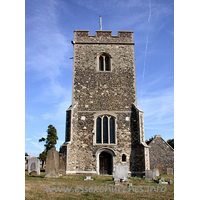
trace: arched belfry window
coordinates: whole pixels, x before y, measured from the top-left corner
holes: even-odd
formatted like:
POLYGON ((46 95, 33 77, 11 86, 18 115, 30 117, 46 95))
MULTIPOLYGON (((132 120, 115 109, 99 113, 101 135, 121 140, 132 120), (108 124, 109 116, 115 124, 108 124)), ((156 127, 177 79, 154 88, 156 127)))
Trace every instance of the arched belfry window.
POLYGON ((103 116, 99 116, 96 120, 96 143, 101 144, 114 144, 116 143, 115 128, 115 118, 113 116, 105 115, 101 115, 103 116))
POLYGON ((101 55, 99 58, 99 71, 104 71, 103 62, 103 57, 101 55))
POLYGON ((99 65, 98 70, 101 71, 111 71, 111 65, 110 56, 107 54, 104 53, 100 55, 98 59, 99 59, 99 65))

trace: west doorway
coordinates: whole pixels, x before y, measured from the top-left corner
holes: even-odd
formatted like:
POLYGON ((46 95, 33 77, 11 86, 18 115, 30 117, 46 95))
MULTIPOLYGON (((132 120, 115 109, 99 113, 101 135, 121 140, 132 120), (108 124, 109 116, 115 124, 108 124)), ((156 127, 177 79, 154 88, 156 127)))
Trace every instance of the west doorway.
POLYGON ((105 174, 109 175, 112 175, 113 164, 112 155, 110 153, 103 151, 99 156, 99 173, 102 174, 107 175, 105 174))

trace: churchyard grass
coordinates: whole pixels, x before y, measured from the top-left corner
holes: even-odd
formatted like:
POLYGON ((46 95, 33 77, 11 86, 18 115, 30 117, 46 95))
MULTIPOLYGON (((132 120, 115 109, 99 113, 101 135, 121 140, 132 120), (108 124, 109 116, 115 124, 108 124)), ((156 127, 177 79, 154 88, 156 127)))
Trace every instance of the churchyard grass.
MULTIPOLYGON (((174 184, 170 185, 159 185, 155 182, 146 180, 144 178, 134 177, 129 178, 127 182, 132 183, 132 187, 135 188, 135 191, 129 190, 129 187, 126 182, 122 183, 118 183, 121 185, 114 185, 114 182, 111 176, 91 175, 92 181, 85 181, 82 179, 86 178, 86 175, 70 175, 62 176, 58 178, 44 178, 44 172, 41 172, 40 176, 29 176, 27 171, 25 171, 25 199, 153 199, 163 199, 167 200, 174 199, 174 184), (161 187, 156 190, 158 186, 161 187), (69 193, 70 187, 71 189, 69 193)), ((173 180, 174 183, 174 175, 166 175, 164 174, 159 177, 164 177, 166 181, 173 180)))

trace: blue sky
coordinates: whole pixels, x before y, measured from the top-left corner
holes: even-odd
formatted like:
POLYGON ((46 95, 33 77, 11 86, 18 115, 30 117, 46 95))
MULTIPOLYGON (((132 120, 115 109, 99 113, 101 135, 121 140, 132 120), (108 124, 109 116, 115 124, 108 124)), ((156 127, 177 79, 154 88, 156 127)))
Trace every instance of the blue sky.
POLYGON ((116 0, 103 0, 99 1, 93 0, 26 0, 25 3, 25 151, 32 156, 38 156, 44 149, 44 143, 38 143, 39 138, 46 137, 46 131, 49 124, 54 125, 57 129, 59 140, 56 146, 58 150, 65 139, 65 129, 66 111, 71 104, 72 80, 73 60, 68 58, 73 57, 73 46, 70 41, 74 39, 74 30, 89 30, 91 35, 94 35, 96 30, 99 30, 99 15, 102 15, 102 24, 103 30, 112 30, 112 35, 117 35, 119 30, 130 30, 134 31, 136 67, 137 101, 139 106, 144 112, 145 139, 149 139, 152 136, 159 134, 166 140, 174 138, 174 2, 171 0, 133 0, 122 1, 116 0))

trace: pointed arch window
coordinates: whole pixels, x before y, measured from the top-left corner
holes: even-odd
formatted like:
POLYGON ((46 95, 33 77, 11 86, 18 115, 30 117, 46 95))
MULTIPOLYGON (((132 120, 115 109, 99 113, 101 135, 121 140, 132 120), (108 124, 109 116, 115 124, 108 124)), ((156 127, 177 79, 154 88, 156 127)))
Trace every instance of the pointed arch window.
POLYGON ((110 68, 110 59, 107 55, 105 58, 105 71, 111 71, 110 68))
POLYGON ((111 117, 110 120, 110 143, 115 143, 115 121, 114 117, 111 117))
POLYGON ((101 55, 99 58, 99 71, 104 71, 103 62, 103 57, 101 55))
POLYGON ((97 118, 96 127, 96 137, 97 135, 96 140, 97 143, 101 143, 101 131, 102 133, 101 129, 102 125, 101 124, 101 118, 99 117, 97 118))
POLYGON ((105 116, 103 118, 103 143, 108 143, 108 118, 109 117, 105 116))
POLYGON ((98 66, 99 71, 111 71, 111 67, 110 56, 104 53, 105 54, 101 54, 99 57, 99 68, 98 66))
POLYGON ((115 128, 115 118, 113 116, 103 115, 104 116, 99 116, 96 120, 96 143, 99 144, 114 144, 116 143, 115 128))

